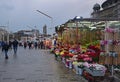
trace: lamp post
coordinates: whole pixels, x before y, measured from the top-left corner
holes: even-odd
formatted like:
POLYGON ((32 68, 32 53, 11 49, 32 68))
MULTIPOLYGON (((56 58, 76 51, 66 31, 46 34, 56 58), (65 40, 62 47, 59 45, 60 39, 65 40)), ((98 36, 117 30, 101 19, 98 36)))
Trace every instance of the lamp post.
POLYGON ((7 37, 7 42, 9 42, 9 21, 8 21, 7 32, 8 30, 7 37))
POLYGON ((39 10, 35 10, 38 12, 47 17, 51 19, 51 28, 52 30, 53 22, 53 17, 50 16, 44 13, 39 10))

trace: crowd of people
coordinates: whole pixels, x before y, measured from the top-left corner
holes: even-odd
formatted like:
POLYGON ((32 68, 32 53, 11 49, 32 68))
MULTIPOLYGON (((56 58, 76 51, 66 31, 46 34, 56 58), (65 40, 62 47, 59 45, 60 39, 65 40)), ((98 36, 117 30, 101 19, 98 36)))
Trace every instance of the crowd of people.
POLYGON ((2 51, 2 53, 3 51, 5 55, 5 59, 8 59, 8 53, 9 49, 13 49, 14 53, 14 54, 18 54, 17 53, 18 46, 22 46, 25 50, 26 48, 31 49, 50 49, 52 44, 52 40, 48 40, 34 41, 23 41, 21 42, 15 39, 13 40, 8 42, 6 41, 0 41, 0 47, 2 51))
POLYGON ((45 46, 43 41, 38 41, 40 42, 34 41, 36 42, 32 41, 26 41, 22 43, 22 45, 24 48, 25 50, 28 46, 29 49, 34 49, 32 48, 39 49, 45 49, 45 46))
POLYGON ((14 52, 15 55, 17 52, 17 50, 19 42, 15 39, 12 41, 8 41, 10 42, 5 41, 1 41, 0 44, 0 48, 3 50, 1 51, 5 53, 5 59, 8 59, 8 50, 13 48, 14 52))
POLYGON ((42 41, 43 40, 39 41, 25 41, 21 43, 23 45, 20 45, 24 47, 25 50, 28 46, 29 49, 34 49, 32 48, 39 49, 50 49, 51 45, 51 41, 50 40, 46 40, 42 41))

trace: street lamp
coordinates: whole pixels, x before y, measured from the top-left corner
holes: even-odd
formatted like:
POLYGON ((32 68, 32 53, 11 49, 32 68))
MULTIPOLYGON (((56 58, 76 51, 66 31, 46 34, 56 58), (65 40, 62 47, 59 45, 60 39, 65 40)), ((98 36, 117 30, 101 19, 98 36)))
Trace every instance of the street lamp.
POLYGON ((53 22, 53 18, 50 16, 38 10, 35 10, 38 12, 51 19, 51 30, 52 28, 53 22))
POLYGON ((8 32, 7 37, 7 41, 8 43, 10 38, 9 35, 10 37, 9 32, 9 21, 8 22, 7 30, 8 32))

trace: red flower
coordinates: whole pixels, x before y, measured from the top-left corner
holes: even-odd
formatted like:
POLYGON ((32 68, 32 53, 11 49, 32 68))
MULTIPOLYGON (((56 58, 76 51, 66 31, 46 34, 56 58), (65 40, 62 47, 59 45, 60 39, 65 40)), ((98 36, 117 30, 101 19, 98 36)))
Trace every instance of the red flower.
POLYGON ((73 57, 74 55, 75 54, 69 53, 68 56, 73 57))

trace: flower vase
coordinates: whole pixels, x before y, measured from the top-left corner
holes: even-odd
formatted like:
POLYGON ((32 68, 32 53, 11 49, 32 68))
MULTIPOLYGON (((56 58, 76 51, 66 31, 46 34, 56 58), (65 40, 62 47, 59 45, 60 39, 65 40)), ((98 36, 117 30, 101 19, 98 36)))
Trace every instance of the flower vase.
POLYGON ((62 61, 65 65, 65 59, 66 58, 62 57, 62 61))
POLYGON ((69 61, 66 60, 65 65, 67 67, 69 67, 69 61))
POLYGON ((82 68, 78 68, 78 72, 80 76, 81 74, 82 76, 83 70, 82 68))
POLYGON ((72 69, 72 61, 69 61, 69 69, 72 69))
POLYGON ((78 71, 78 65, 74 65, 75 73, 78 74, 79 74, 78 71))

